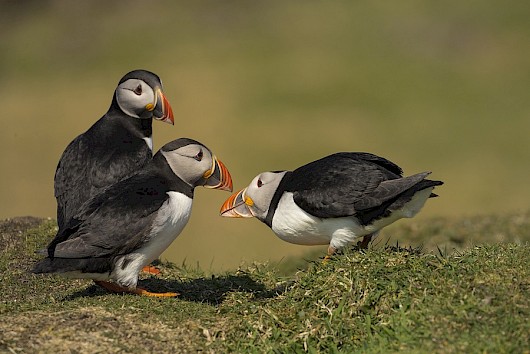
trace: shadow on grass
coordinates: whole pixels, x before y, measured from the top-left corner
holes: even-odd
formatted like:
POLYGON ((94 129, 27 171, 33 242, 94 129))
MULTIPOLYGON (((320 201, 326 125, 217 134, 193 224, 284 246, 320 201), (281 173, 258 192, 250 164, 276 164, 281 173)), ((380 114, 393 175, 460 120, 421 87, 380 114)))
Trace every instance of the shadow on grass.
MULTIPOLYGON (((265 299, 274 297, 284 292, 286 288, 277 288, 269 289, 263 284, 253 279, 245 274, 240 275, 212 276, 208 278, 199 278, 190 280, 185 282, 171 281, 167 283, 171 289, 175 289, 181 294, 179 297, 184 300, 211 304, 216 305, 222 303, 229 293, 237 292, 250 293, 254 299, 265 299)), ((156 281, 156 279, 148 279, 145 284, 149 286, 148 281, 156 281)))
MULTIPOLYGON (((217 305, 221 304, 229 293, 237 292, 250 293, 254 299, 265 299, 277 296, 286 291, 287 284, 271 289, 267 289, 265 285, 256 281, 247 275, 237 275, 215 276, 208 278, 200 278, 184 281, 160 279, 155 277, 144 279, 139 281, 138 286, 146 289, 152 292, 176 292, 180 294, 177 298, 183 300, 217 305)), ((64 300, 73 300, 79 297, 91 297, 100 296, 110 293, 95 284, 87 288, 76 292, 65 297, 64 300)))

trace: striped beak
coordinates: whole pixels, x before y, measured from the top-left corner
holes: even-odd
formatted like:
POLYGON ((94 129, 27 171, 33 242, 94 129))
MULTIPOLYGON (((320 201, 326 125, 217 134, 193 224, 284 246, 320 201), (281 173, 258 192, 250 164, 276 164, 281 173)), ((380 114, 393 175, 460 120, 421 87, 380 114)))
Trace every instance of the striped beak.
POLYGON ((156 102, 154 107, 152 107, 153 112, 153 116, 156 120, 160 120, 173 125, 174 123, 174 117, 172 109, 168 101, 159 87, 155 91, 156 102))
POLYGON ((224 217, 239 218, 248 218, 254 216, 250 208, 254 203, 250 197, 245 196, 246 188, 233 194, 226 200, 222 206, 220 211, 220 215, 224 217))
POLYGON ((212 168, 204 174, 205 183, 203 186, 207 188, 224 190, 227 191, 232 192, 233 188, 232 179, 230 174, 228 170, 224 164, 214 156, 213 158, 212 168))

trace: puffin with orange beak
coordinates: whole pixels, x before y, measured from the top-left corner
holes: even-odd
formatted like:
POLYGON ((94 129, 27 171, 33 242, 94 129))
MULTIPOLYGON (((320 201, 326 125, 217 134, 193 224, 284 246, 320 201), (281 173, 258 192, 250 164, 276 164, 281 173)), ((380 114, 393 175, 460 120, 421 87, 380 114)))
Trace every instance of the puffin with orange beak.
POLYGON ((114 93, 112 102, 108 111, 84 133, 76 137, 67 147, 61 157, 56 170, 54 182, 55 196, 57 200, 57 220, 60 231, 64 228, 67 222, 78 213, 83 203, 111 185, 134 174, 146 166, 153 157, 152 126, 153 119, 174 124, 174 118, 172 109, 162 90, 161 79, 155 74, 145 70, 135 70, 128 73, 120 80, 114 93))
POLYGON ((147 296, 172 297, 178 295, 172 292, 156 293, 137 287, 138 275, 141 270, 164 251, 182 231, 190 218, 195 187, 200 186, 228 191, 232 191, 232 180, 230 174, 224 164, 216 158, 206 146, 192 139, 180 138, 165 145, 158 151, 147 165, 134 175, 118 182, 87 201, 67 224, 59 230, 55 238, 42 253, 49 255, 34 266, 33 273, 57 273, 67 277, 92 279, 99 285, 111 291, 130 293, 147 296))
POLYGON ((380 229, 399 219, 412 217, 418 213, 428 198, 436 196, 432 190, 444 182, 425 179, 430 173, 425 172, 403 177, 401 168, 387 159, 368 153, 345 152, 334 154, 312 162, 292 171, 265 172, 260 174, 244 189, 235 193, 225 201, 220 210, 222 217, 245 218, 254 217, 266 224, 279 238, 290 243, 306 245, 329 245, 327 259, 338 250, 362 238, 359 246, 365 249, 380 229))

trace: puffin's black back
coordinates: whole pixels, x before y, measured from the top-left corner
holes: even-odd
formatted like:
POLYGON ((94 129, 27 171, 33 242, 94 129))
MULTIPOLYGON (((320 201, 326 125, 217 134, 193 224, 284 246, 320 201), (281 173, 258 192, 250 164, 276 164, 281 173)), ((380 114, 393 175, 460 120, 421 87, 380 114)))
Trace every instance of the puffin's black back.
MULTIPOLYGON (((68 220, 74 216, 83 203, 109 186, 121 180, 130 176, 146 165, 152 157, 152 152, 144 139, 152 136, 152 119, 139 119, 128 116, 120 110, 114 93, 113 98, 109 111, 84 133, 75 138, 68 146, 62 155, 57 167, 55 177, 55 195, 57 199, 57 216, 59 228, 63 228, 68 220)), ((135 70, 125 75, 120 81, 121 83, 131 78, 138 78, 153 86, 160 85, 160 79, 153 73, 141 70, 135 70)))
POLYGON ((308 213, 316 217, 329 218, 351 216, 355 215, 363 224, 368 224, 377 219, 388 215, 394 206, 402 205, 411 199, 416 191, 440 184, 443 182, 424 180, 428 173, 424 173, 402 178, 402 171, 400 167, 388 160, 369 153, 339 153, 331 155, 305 165, 285 175, 278 188, 272 202, 265 222, 272 222, 271 210, 274 211, 281 196, 285 192, 292 192, 295 203, 308 213))

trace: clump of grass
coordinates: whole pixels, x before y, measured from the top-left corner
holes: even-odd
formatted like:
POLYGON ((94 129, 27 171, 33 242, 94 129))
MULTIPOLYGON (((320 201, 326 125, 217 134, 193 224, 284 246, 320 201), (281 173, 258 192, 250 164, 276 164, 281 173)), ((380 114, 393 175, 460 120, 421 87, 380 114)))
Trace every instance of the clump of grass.
MULTIPOLYGON (((527 265, 530 258, 530 245, 524 242, 476 245, 463 250, 426 252, 419 248, 384 245, 364 251, 347 250, 324 265, 321 260, 305 261, 304 269, 288 276, 268 264, 254 264, 220 274, 207 273, 199 268, 162 262, 158 265, 163 273, 159 276, 143 275, 140 284, 156 291, 167 290, 181 292, 181 296, 174 299, 159 299, 108 293, 85 280, 69 280, 54 276, 37 276, 27 272, 37 257, 34 251, 45 246, 55 232, 55 222, 51 220, 27 220, 10 224, 0 222, 0 236, 5 243, 0 259, 0 290, 3 296, 0 305, 0 350, 15 352, 59 350, 89 352, 99 351, 244 352, 470 352, 521 352, 530 346, 528 318, 530 314, 530 272, 527 265)), ((526 235, 528 221, 514 224, 507 218, 497 217, 495 223, 475 218, 480 234, 496 233, 494 224, 509 227, 507 235, 526 235)), ((442 231, 444 222, 439 219, 430 224, 442 231)), ((460 221, 446 220, 447 229, 460 221)))
POLYGON ((325 265, 315 262, 305 271, 299 273, 298 278, 289 289, 273 301, 262 304, 248 303, 242 314, 248 314, 240 324, 242 332, 248 333, 248 341, 234 341, 231 350, 247 351, 257 347, 271 352, 334 351, 390 352, 397 351, 477 351, 481 352, 516 351, 528 346, 529 327, 527 320, 529 313, 528 291, 530 275, 527 264, 530 254, 530 247, 512 244, 476 247, 467 251, 449 256, 438 256, 431 254, 419 254, 416 250, 391 248, 360 253, 348 252, 325 265))

